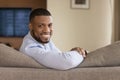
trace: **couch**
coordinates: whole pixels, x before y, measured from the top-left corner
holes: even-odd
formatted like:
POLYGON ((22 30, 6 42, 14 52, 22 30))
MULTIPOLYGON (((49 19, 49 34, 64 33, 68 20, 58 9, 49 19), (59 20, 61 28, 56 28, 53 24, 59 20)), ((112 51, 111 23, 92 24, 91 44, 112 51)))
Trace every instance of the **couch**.
POLYGON ((1 43, 0 46, 0 80, 120 80, 120 47, 120 43, 119 41, 109 45, 108 45, 104 47, 100 48, 89 53, 86 58, 78 67, 68 70, 64 70, 64 71, 47 68, 44 66, 38 63, 30 57, 18 51, 11 47, 7 46, 6 45, 1 43))

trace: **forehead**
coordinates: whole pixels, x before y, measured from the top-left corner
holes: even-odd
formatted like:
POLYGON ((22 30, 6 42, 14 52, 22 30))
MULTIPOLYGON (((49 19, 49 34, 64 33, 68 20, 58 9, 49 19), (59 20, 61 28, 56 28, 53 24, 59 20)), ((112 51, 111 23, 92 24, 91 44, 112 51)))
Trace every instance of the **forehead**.
POLYGON ((52 23, 53 19, 52 20, 52 16, 35 16, 33 20, 34 23, 52 23))

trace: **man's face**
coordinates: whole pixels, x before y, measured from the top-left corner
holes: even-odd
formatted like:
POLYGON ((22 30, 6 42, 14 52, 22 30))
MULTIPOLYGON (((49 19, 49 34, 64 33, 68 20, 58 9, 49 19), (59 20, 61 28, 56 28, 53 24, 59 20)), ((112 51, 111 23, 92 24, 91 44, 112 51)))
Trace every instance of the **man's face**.
POLYGON ((35 16, 35 17, 31 22, 29 26, 31 33, 32 36, 39 42, 45 44, 43 43, 48 43, 51 37, 53 31, 52 28, 52 17, 50 16, 35 16))

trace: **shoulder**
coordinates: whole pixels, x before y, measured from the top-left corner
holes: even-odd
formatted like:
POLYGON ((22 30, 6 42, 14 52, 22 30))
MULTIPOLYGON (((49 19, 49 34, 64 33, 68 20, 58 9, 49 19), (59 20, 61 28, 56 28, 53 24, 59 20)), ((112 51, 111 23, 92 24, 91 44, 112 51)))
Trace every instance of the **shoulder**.
POLYGON ((29 32, 23 39, 23 41, 20 48, 20 51, 24 51, 25 48, 29 47, 34 45, 34 46, 39 44, 34 40, 30 34, 29 32))
POLYGON ((25 44, 29 43, 27 44, 33 43, 37 43, 37 42, 31 35, 29 31, 28 33, 23 39, 23 43, 27 43, 25 44))

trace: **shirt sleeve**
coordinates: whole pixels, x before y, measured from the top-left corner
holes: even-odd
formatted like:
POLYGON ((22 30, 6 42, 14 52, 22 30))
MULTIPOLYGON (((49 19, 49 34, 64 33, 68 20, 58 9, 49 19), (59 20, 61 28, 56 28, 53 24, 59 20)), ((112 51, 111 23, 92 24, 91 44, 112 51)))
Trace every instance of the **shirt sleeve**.
POLYGON ((83 55, 81 55, 76 51, 63 52, 51 51, 46 51, 38 47, 29 47, 29 46, 25 48, 25 52, 26 54, 34 59, 41 64, 47 67, 61 70, 65 70, 70 69, 76 67, 82 62, 84 58, 81 56, 83 55))

